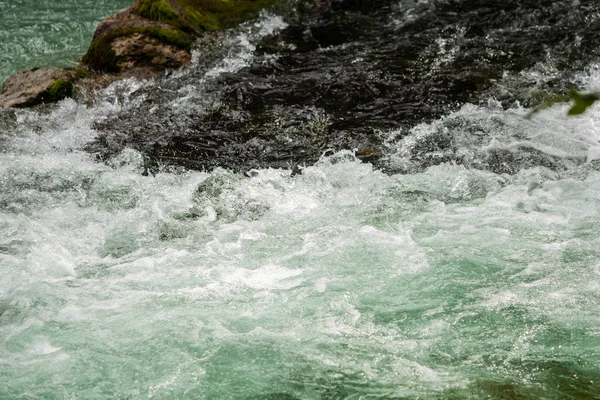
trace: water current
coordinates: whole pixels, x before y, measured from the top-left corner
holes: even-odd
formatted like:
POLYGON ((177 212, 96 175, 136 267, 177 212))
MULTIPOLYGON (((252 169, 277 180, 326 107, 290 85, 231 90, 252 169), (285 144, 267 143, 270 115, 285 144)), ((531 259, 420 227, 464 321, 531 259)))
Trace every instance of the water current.
POLYGON ((63 0, 59 1, 39 0, 1 0, 0 5, 0 72, 0 82, 4 82, 11 74, 20 69, 37 67, 52 66, 64 67, 75 65, 88 46, 95 28, 104 17, 127 7, 132 3, 128 0, 63 0))
MULTIPOLYGON (((594 108, 579 118, 566 118, 566 105, 560 103, 526 120, 529 110, 518 107, 503 110, 492 98, 487 106, 469 104, 433 122, 416 125, 403 140, 392 140, 396 132, 381 132, 390 139, 387 158, 401 170, 410 170, 412 147, 422 138, 443 129, 458 142, 465 157, 476 157, 482 149, 531 147, 564 160, 565 168, 557 172, 538 165, 508 175, 446 162, 407 174, 386 174, 356 159, 352 151, 329 152, 296 175, 285 169, 256 169, 243 176, 220 168, 210 172, 160 170, 154 175, 144 175, 144 155, 130 148, 102 164, 81 149, 97 135, 92 123, 137 105, 129 96, 155 82, 130 80, 116 83, 99 93, 94 106, 68 99, 47 110, 17 110, 14 119, 0 121, 0 399, 412 399, 583 399, 600 398, 600 111, 594 108)), ((252 56, 254 38, 284 26, 281 17, 266 15, 228 38, 236 49, 206 73, 206 80, 243 67, 252 56)), ((54 10, 38 17, 48 25, 38 40, 49 60, 65 59, 86 45, 67 42, 58 51, 53 43, 66 21, 53 22, 70 7, 54 2, 0 2, 0 8, 27 14, 38 6, 54 10)), ((90 2, 89 19, 72 16, 69 40, 91 35, 93 18, 125 4, 116 2, 90 2)), ((600 70, 592 64, 579 78, 588 88, 600 88, 600 70)), ((10 68, 38 60, 13 49, 14 64, 2 64, 0 76, 10 75, 10 68)), ((0 37, 8 37, 12 24, 0 26, 0 37)), ((188 96, 198 96, 202 86, 188 87, 188 96)))

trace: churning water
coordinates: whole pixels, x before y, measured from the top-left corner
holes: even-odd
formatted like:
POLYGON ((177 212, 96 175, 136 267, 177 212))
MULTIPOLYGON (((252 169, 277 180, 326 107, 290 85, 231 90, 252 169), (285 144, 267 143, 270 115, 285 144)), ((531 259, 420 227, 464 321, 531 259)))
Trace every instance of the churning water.
MULTIPOLYGON (((289 170, 252 170, 246 176, 219 169, 209 173, 161 171, 154 176, 144 176, 144 155, 128 148, 104 165, 80 149, 97 135, 91 124, 113 111, 134 107, 126 95, 153 83, 126 80, 104 90, 93 107, 67 99, 48 112, 21 110, 1 123, 0 184, 0 399, 290 399, 543 398, 598 398, 600 389, 600 111, 593 109, 580 118, 566 119, 566 105, 557 105, 525 120, 526 109, 501 110, 492 99, 488 107, 469 105, 430 124, 418 125, 400 142, 389 131, 389 162, 414 173, 387 175, 356 159, 350 150, 326 155, 294 176, 289 170), (525 146, 564 160, 564 168, 557 172, 541 166, 526 168, 508 176, 476 168, 477 157, 488 148, 517 152, 525 146), (441 130, 460 144, 460 151, 474 166, 443 164, 421 170, 413 168, 415 143, 441 130)), ((252 53, 252 38, 239 34, 239 51, 209 71, 205 79, 241 66, 252 53)), ((280 28, 280 18, 264 16, 257 31, 280 28)), ((596 88, 600 74, 592 67, 581 81, 596 88)))

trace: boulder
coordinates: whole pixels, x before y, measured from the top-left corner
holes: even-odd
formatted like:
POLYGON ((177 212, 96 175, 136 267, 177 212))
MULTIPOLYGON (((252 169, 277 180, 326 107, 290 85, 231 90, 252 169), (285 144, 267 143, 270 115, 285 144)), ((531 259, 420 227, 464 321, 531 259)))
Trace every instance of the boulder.
POLYGON ((578 85, 579 75, 600 58, 600 24, 590 22, 589 15, 600 15, 600 3, 557 2, 552 0, 485 0, 417 1, 379 0, 299 0, 298 14, 286 14, 287 26, 258 41, 250 66, 231 72, 224 72, 208 80, 204 66, 192 67, 184 74, 173 76, 136 94, 136 108, 119 111, 93 125, 99 136, 85 148, 106 161, 128 147, 146 155, 150 172, 165 167, 210 170, 219 167, 241 172, 261 168, 293 168, 314 163, 330 150, 352 150, 357 157, 389 172, 415 172, 443 163, 458 164, 503 174, 537 166, 558 170, 580 161, 546 154, 530 146, 508 151, 492 151, 487 148, 490 137, 482 133, 515 129, 494 117, 475 117, 480 111, 452 113, 469 103, 494 110, 498 107, 520 109, 568 99, 568 88, 578 85), (201 95, 179 98, 182 88, 196 87, 201 95), (425 128, 420 124, 436 121, 425 128))
POLYGON ((105 19, 98 27, 88 50, 82 58, 82 64, 89 69, 37 68, 18 72, 7 80, 0 95, 0 108, 27 107, 44 102, 54 102, 72 95, 74 81, 85 76, 92 76, 92 87, 125 76, 150 76, 166 69, 175 69, 189 64, 191 60, 191 48, 194 38, 207 31, 230 28, 246 20, 256 17, 260 10, 282 0, 136 0, 132 6, 105 19), (113 74, 108 79, 104 73, 113 74), (90 70, 96 73, 90 75, 90 70))
POLYGON ((229 28, 257 15, 258 11, 265 7, 278 2, 278 0, 138 0, 130 8, 107 18, 98 26, 89 49, 82 59, 83 64, 95 71, 114 73, 120 73, 139 69, 161 71, 168 68, 173 69, 189 64, 191 59, 191 48, 193 39, 207 31, 229 28))
POLYGON ((6 81, 0 94, 0 108, 21 107, 27 107, 46 102, 55 102, 72 95, 73 89, 73 84, 76 74, 75 70, 49 67, 51 68, 37 68, 17 72, 6 81))
POLYGON ((193 38, 188 34, 167 23, 149 20, 135 13, 137 2, 131 8, 111 16, 102 21, 95 32, 93 40, 88 50, 82 59, 82 63, 94 71, 116 73, 139 69, 159 71, 169 68, 177 68, 189 64, 191 57, 190 50, 193 38))

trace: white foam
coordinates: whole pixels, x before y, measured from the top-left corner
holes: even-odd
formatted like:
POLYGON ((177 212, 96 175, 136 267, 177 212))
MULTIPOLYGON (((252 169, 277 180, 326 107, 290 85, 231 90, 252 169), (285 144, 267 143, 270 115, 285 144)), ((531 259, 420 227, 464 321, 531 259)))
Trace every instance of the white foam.
POLYGON ((242 268, 238 268, 232 271, 223 277, 223 281, 227 283, 240 284, 247 286, 253 289, 286 290, 299 286, 303 283, 303 279, 297 278, 304 272, 299 269, 289 269, 274 265, 266 265, 254 270, 250 270, 242 268))

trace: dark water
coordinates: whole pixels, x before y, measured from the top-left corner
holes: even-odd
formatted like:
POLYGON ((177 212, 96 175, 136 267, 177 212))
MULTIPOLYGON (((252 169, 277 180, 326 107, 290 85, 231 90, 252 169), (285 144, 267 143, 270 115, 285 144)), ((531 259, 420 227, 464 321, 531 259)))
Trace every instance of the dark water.
MULTIPOLYGON (((202 169, 221 166, 242 170, 266 166, 291 168, 296 165, 311 164, 327 149, 355 149, 359 158, 395 172, 398 168, 386 162, 386 147, 390 138, 382 138, 381 132, 396 131, 400 141, 415 124, 429 121, 456 110, 466 103, 486 105, 491 101, 504 108, 539 105, 548 99, 568 93, 568 88, 579 85, 574 75, 598 57, 600 42, 599 8, 596 2, 512 1, 434 1, 422 2, 381 0, 376 2, 345 1, 321 2, 303 13, 288 15, 286 28, 255 43, 256 55, 246 68, 206 82, 204 75, 214 57, 204 55, 215 45, 203 42, 201 62, 182 77, 168 80, 144 92, 136 109, 110 118, 96 128, 108 133, 89 149, 104 156, 113 154, 125 145, 135 147, 157 162, 202 169), (203 95, 198 98, 180 98, 189 86, 201 86, 203 95)), ((563 160, 524 147, 519 154, 490 152, 479 157, 477 167, 499 172, 513 173, 526 166, 543 165, 555 170, 562 168, 563 160)), ((415 146, 413 155, 421 168, 445 162, 471 163, 460 156, 457 143, 442 131, 415 146)), ((461 121, 455 121, 445 129, 452 129, 461 121)))

